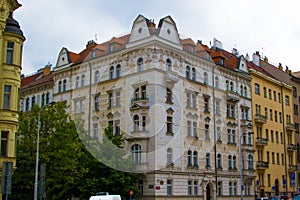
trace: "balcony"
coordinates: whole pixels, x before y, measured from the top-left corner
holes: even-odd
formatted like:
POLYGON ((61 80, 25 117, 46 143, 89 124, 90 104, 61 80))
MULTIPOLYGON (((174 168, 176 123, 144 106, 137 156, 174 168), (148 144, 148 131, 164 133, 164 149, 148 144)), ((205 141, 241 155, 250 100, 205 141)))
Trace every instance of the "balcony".
POLYGON ((255 121, 257 123, 266 123, 267 121, 267 117, 263 115, 259 114, 255 114, 254 122, 255 121))
POLYGON ((233 91, 227 90, 226 93, 227 100, 231 101, 236 102, 240 100, 240 98, 238 93, 233 91))
POLYGON ((296 151, 298 147, 297 146, 296 144, 288 144, 287 146, 287 150, 292 151, 296 151))
POLYGON ((295 125, 291 123, 286 123, 286 130, 289 131, 294 131, 295 129, 295 125))
POLYGON ((252 124, 250 120, 242 118, 240 122, 241 129, 242 128, 246 128, 244 129, 248 128, 251 129, 252 128, 252 124))
POLYGON ((179 81, 178 74, 177 72, 170 71, 166 71, 164 76, 164 80, 166 84, 168 84, 173 85, 179 81))
POLYGON ((288 167, 288 171, 291 172, 293 172, 298 170, 298 166, 296 165, 290 165, 289 163, 288 167))
POLYGON ((142 102, 148 102, 149 98, 148 100, 148 97, 135 97, 131 99, 131 103, 142 102))
POLYGON ((257 138, 256 139, 256 146, 264 146, 268 145, 268 140, 264 138, 259 137, 257 138))
POLYGON ((270 166, 267 165, 270 163, 263 161, 257 161, 256 168, 259 169, 266 169, 270 166))
POLYGON ((127 141, 134 140, 148 140, 150 138, 149 131, 145 130, 135 130, 137 131, 132 131, 129 137, 126 138, 127 141))

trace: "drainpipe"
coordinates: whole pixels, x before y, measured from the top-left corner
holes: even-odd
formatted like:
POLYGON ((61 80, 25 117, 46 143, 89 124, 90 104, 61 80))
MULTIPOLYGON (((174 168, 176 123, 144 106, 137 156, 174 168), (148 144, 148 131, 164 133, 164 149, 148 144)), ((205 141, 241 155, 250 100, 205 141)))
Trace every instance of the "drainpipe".
POLYGON ((287 161, 286 156, 287 158, 286 142, 286 126, 285 117, 284 106, 284 102, 285 98, 284 100, 283 88, 283 84, 281 81, 281 97, 282 113, 282 121, 283 131, 284 147, 284 158, 285 166, 284 164, 285 168, 285 177, 286 183, 284 188, 285 190, 285 191, 286 196, 288 191, 287 187, 288 171, 287 165, 287 161))

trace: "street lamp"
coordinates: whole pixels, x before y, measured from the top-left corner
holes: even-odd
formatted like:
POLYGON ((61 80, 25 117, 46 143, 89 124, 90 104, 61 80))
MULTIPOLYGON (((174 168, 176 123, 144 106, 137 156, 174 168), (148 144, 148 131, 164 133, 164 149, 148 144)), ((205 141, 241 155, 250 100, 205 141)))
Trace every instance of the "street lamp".
MULTIPOLYGON (((40 138, 39 140, 40 134, 40 122, 41 124, 40 119, 41 111, 43 107, 41 106, 39 109, 38 113, 37 128, 37 133, 36 144, 37 142, 36 151, 36 161, 35 172, 35 176, 34 193, 34 200, 38 200, 38 174, 39 166, 38 168, 39 164, 39 146, 40 138)), ((55 103, 55 101, 53 101, 48 104, 50 105, 54 105, 55 103)))
POLYGON ((36 145, 37 143, 36 150, 36 161, 35 172, 35 176, 34 193, 34 200, 37 200, 38 199, 37 195, 38 191, 38 173, 39 157, 39 140, 40 132, 39 134, 40 130, 40 120, 41 108, 39 108, 38 115, 37 128, 37 132, 36 145))

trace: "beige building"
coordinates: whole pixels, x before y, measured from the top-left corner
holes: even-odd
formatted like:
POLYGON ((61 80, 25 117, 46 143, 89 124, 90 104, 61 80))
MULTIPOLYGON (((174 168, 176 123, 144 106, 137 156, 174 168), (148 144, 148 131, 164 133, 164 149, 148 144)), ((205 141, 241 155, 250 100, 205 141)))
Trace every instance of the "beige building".
POLYGON ((92 138, 101 139, 104 129, 111 124, 114 134, 124 133, 126 139, 124 148, 131 157, 135 172, 140 172, 140 178, 138 182, 139 198, 146 199, 215 199, 219 198, 232 199, 254 199, 254 183, 255 173, 252 129, 250 80, 245 59, 236 52, 230 53, 221 49, 221 43, 215 39, 213 51, 199 41, 195 43, 190 39, 184 39, 180 38, 176 25, 172 18, 168 16, 160 20, 157 27, 153 21, 140 15, 134 21, 130 34, 114 38, 100 45, 90 40, 84 50, 78 54, 64 48, 60 51, 53 74, 54 78, 54 101, 66 101, 70 106, 70 113, 77 119, 82 119, 84 127, 92 138), (217 49, 222 50, 221 62, 218 53, 214 53, 217 49), (238 64, 231 63, 231 59, 236 60, 238 64))

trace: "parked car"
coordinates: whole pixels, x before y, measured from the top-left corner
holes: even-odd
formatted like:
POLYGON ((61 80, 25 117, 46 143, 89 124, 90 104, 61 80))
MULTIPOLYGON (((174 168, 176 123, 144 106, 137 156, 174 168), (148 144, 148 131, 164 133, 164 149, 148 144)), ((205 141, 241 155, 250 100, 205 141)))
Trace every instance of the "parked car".
POLYGON ((257 197, 256 200, 268 200, 270 198, 266 197, 257 197))
POLYGON ((286 196, 272 196, 274 197, 269 197, 269 200, 288 200, 290 199, 286 196))
POLYGON ((300 200, 300 195, 298 195, 294 197, 293 200, 300 200))

